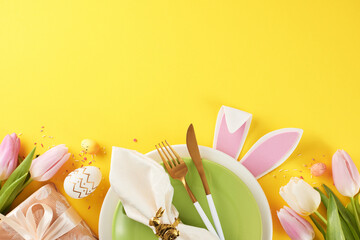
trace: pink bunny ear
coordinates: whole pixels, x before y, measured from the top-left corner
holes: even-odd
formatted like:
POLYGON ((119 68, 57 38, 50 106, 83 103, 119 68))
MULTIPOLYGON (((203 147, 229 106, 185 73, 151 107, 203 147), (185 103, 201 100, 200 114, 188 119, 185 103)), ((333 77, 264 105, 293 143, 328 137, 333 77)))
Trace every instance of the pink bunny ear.
POLYGON ((240 162, 257 178, 261 177, 274 169, 279 166, 290 156, 297 146, 301 138, 303 131, 302 129, 292 128, 284 128, 269 133, 264 136, 258 140, 246 154, 240 162))
POLYGON ((248 133, 252 117, 251 114, 237 109, 225 106, 222 106, 218 114, 213 145, 213 149, 214 148, 227 154, 236 159, 237 159, 240 153, 243 146, 248 133))

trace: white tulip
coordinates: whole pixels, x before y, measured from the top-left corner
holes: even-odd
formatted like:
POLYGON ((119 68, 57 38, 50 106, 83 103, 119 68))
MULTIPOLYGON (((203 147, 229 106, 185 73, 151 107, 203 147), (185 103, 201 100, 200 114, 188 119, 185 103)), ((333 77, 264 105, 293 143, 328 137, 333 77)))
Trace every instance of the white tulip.
POLYGON ((286 201, 291 208, 299 214, 305 216, 309 215, 315 212, 318 208, 321 202, 321 198, 319 193, 316 190, 303 180, 296 177, 292 177, 288 184, 280 188, 280 194, 285 201, 286 201))

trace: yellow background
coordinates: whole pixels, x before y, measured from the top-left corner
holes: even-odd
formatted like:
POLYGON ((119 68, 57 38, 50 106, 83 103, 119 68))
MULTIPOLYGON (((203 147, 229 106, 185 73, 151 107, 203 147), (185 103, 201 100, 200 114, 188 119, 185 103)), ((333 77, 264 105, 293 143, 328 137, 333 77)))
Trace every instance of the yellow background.
MULTIPOLYGON (((68 199, 96 233, 101 204, 109 184, 108 180, 111 146, 130 148, 145 153, 153 149, 155 143, 166 138, 173 144, 183 144, 188 123, 194 123, 199 143, 211 147, 217 112, 222 104, 252 113, 254 117, 242 156, 258 138, 270 131, 285 127, 296 127, 304 129, 304 135, 297 150, 283 166, 259 180, 269 200, 274 218, 274 239, 288 239, 276 218, 276 211, 286 203, 278 196, 279 187, 289 180, 290 176, 302 176, 313 185, 325 182, 332 186, 330 171, 321 178, 310 178, 308 167, 315 162, 323 161, 329 165, 332 154, 339 148, 346 149, 360 168, 359 126, 360 120, 360 57, 360 2, 356 0, 302 1, 277 0, 241 1, 230 0, 218 1, 144 1, 124 0, 120 1, 68 0, 59 1, 39 0, 28 1, 12 0, 0 0, 0 137, 12 132, 21 133, 22 154, 28 153, 36 141, 38 154, 54 144, 65 143, 78 161, 70 160, 52 180, 61 191, 66 172, 87 164, 80 161, 80 141, 85 138, 95 139, 105 148, 92 165, 100 167, 104 178, 98 190, 90 197, 80 200, 68 199)), ((20 195, 15 204, 19 203, 43 184, 33 183, 20 195)))

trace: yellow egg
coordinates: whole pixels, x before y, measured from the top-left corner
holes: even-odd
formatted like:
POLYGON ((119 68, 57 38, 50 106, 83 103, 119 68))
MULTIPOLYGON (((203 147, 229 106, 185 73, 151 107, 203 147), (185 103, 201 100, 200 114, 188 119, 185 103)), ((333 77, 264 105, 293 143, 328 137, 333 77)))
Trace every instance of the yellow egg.
POLYGON ((93 140, 89 139, 85 139, 81 142, 81 146, 84 150, 86 152, 90 154, 95 154, 99 151, 100 147, 98 143, 93 140))

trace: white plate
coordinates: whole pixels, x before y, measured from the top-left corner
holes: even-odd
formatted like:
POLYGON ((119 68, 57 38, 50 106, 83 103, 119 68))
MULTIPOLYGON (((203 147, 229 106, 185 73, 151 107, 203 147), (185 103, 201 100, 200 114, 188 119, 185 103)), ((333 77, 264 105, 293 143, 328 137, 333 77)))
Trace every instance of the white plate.
MULTIPOLYGON (((237 175, 247 186, 253 195, 258 205, 261 215, 263 231, 263 240, 272 240, 272 219, 269 205, 265 195, 260 185, 251 173, 242 165, 233 158, 224 153, 209 147, 199 146, 199 148, 202 158, 204 158, 217 163, 225 167, 237 175)), ((110 188, 104 200, 101 210, 99 222, 99 236, 100 240, 107 240, 112 239, 112 228, 113 216, 119 200, 115 192, 110 188)), ((190 157, 186 145, 174 145, 173 147, 178 154, 182 157, 190 157)), ((146 155, 158 162, 162 162, 156 150, 146 153, 146 155)))

